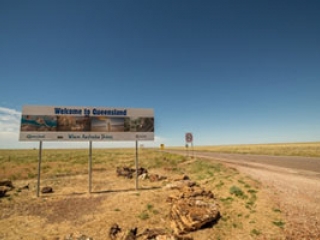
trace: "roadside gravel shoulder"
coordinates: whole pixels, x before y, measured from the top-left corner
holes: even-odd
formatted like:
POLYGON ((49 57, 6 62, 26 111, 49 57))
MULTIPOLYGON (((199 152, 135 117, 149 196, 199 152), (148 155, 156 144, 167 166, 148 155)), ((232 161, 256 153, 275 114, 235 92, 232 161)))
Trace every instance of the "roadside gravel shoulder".
POLYGON ((227 163, 231 166, 259 181, 264 185, 268 197, 272 199, 279 204, 279 208, 283 214, 285 223, 284 229, 286 233, 287 239, 320 239, 320 183, 319 179, 310 172, 281 168, 263 164, 247 164, 246 166, 227 163))

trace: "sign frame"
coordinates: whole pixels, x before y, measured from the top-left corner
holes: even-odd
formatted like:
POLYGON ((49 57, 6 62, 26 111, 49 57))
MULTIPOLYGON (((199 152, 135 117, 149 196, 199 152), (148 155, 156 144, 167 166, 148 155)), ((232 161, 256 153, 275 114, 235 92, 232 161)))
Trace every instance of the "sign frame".
POLYGON ((185 139, 186 143, 192 143, 193 141, 193 136, 191 132, 189 132, 185 134, 185 139))
POLYGON ((138 179, 138 141, 143 141, 154 140, 154 113, 153 109, 142 109, 112 108, 72 107, 35 106, 28 105, 23 107, 21 119, 20 134, 19 141, 39 141, 38 171, 37 188, 37 197, 40 197, 40 182, 42 154, 42 149, 43 141, 89 141, 88 172, 89 172, 88 181, 88 192, 92 193, 92 141, 108 141, 117 140, 121 141, 134 140, 136 144, 136 155, 135 159, 136 169, 136 190, 139 190, 138 179), (102 121, 102 129, 100 124, 96 124, 102 121), (99 130, 92 133, 92 129, 99 130), (111 137, 102 137, 107 134, 111 137), (116 123, 112 128, 112 122, 116 123), (63 137, 69 135, 69 139, 63 137), (110 126, 109 125, 107 120, 109 120, 110 126))
POLYGON ((40 106, 28 105, 23 107, 22 112, 19 141, 24 141, 154 141, 154 109, 126 108, 98 107, 40 106))

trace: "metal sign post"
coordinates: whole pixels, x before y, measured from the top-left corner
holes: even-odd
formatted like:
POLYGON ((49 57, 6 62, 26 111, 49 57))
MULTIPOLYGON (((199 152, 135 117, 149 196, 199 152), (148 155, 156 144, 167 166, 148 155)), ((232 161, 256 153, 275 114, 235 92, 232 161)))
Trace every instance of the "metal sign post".
POLYGON ((136 169, 136 190, 138 190, 138 142, 136 139, 136 157, 135 161, 136 169))
POLYGON ((188 147, 189 147, 187 143, 186 142, 185 148, 186 146, 186 156, 189 157, 189 152, 188 147))
MULTIPOLYGON (((194 156, 193 141, 193 137, 192 133, 189 132, 185 134, 186 148, 188 145, 188 143, 191 143, 192 159, 194 156)), ((189 154, 188 155, 189 157, 189 154)))
POLYGON ((193 142, 191 142, 192 153, 192 157, 190 158, 194 158, 194 149, 193 142))
POLYGON ((89 177, 88 181, 89 187, 89 193, 91 193, 92 187, 92 141, 89 141, 89 160, 88 167, 89 177))
POLYGON ((37 197, 39 197, 40 193, 40 178, 41 168, 42 152, 42 141, 40 141, 39 144, 39 150, 38 165, 38 172, 37 187, 37 197))

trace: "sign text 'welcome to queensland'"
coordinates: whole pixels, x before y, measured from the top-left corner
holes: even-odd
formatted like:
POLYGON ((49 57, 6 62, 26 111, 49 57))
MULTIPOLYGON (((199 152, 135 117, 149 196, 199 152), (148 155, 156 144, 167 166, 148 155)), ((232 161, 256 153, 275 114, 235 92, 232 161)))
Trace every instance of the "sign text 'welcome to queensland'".
POLYGON ((122 110, 114 109, 103 109, 93 108, 92 110, 87 108, 62 108, 56 107, 55 109, 54 107, 55 114, 60 115, 84 115, 89 116, 90 114, 95 115, 109 116, 107 115, 115 116, 125 116, 127 115, 127 111, 126 109, 122 110))

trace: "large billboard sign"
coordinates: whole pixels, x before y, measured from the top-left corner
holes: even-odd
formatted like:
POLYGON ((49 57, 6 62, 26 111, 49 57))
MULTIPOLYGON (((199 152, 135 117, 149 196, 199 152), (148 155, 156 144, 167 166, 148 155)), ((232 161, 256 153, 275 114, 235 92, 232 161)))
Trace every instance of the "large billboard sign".
POLYGON ((125 141, 130 140, 137 141, 154 140, 154 113, 153 109, 140 109, 120 108, 98 107, 84 107, 38 106, 24 106, 22 112, 20 135, 20 141, 125 141))

